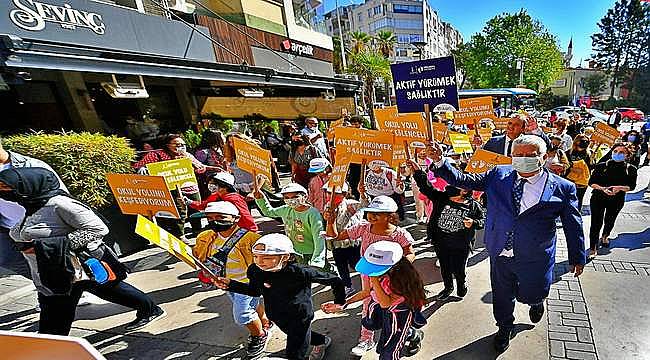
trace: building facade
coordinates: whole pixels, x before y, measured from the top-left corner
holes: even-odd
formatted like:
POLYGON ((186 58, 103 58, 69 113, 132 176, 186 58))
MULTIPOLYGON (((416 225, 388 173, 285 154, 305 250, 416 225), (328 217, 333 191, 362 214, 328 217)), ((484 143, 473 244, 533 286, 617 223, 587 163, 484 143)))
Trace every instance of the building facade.
MULTIPOLYGON (((610 90, 609 81, 607 81, 608 86, 598 94, 589 94, 587 90, 583 87, 586 78, 597 74, 601 75, 605 75, 603 70, 592 68, 573 68, 569 67, 563 71, 563 75, 550 86, 551 92, 555 95, 568 97, 569 101, 573 101, 583 96, 588 95, 590 96, 592 101, 606 101, 610 95, 610 90)), ((621 84, 614 89, 614 97, 617 99, 625 98, 627 96, 626 91, 621 84)))
POLYGON ((339 118, 342 106, 354 111, 354 95, 361 85, 358 81, 334 78, 331 65, 332 42, 330 37, 299 22, 307 18, 314 2, 291 0, 204 0, 200 2, 177 0, 167 2, 172 11, 162 8, 153 0, 13 0, 0 2, 0 102, 5 111, 1 134, 30 130, 84 130, 106 132, 129 137, 137 145, 154 140, 164 133, 182 131, 192 126, 207 112, 238 120, 254 113, 267 118, 295 119, 300 116, 312 115, 327 119, 339 118), (228 3, 229 14, 217 5, 228 3))
POLYGON ((442 21, 438 13, 426 1, 418 0, 369 0, 362 4, 352 8, 352 30, 365 32, 374 36, 377 32, 387 30, 393 32, 398 40, 391 60, 395 62, 403 62, 446 56, 462 42, 462 37, 459 31, 450 24, 442 21))

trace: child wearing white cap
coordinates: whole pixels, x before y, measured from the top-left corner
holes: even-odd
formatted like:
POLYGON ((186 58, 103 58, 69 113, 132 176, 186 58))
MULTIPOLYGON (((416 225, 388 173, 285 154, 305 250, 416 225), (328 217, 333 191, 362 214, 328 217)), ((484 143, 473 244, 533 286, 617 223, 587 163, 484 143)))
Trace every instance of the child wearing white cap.
POLYGON ((280 234, 269 234, 261 237, 253 246, 254 263, 248 269, 247 273, 250 280, 248 284, 222 277, 218 278, 214 283, 219 287, 226 290, 251 296, 263 296, 268 317, 287 335, 286 357, 292 360, 319 360, 324 358, 326 350, 331 344, 330 338, 311 330, 311 323, 314 317, 311 284, 316 283, 332 287, 332 291, 335 297, 334 303, 340 305, 345 302, 344 286, 341 280, 336 275, 311 267, 295 263, 295 252, 292 242, 287 236, 280 234), (310 343, 313 347, 310 355, 309 350, 310 343))
POLYGON ((310 166, 308 170, 309 174, 316 174, 310 180, 308 186, 308 202, 322 214, 325 209, 325 205, 328 200, 325 195, 325 193, 322 188, 329 179, 331 171, 331 163, 325 158, 315 158, 310 161, 310 166))
MULTIPOLYGON (((379 360, 395 360, 405 356, 411 356, 419 351, 423 332, 418 330, 414 330, 413 326, 419 328, 426 324, 426 320, 420 312, 426 301, 423 281, 414 266, 407 258, 403 257, 403 249, 399 244, 391 241, 380 241, 372 244, 366 250, 364 255, 356 265, 355 269, 369 278, 371 288, 369 309, 362 319, 363 326, 372 330, 381 330, 380 338, 376 346, 376 351, 379 355, 379 360), (407 341, 409 346, 405 348, 407 341)), ((329 303, 324 304, 320 307, 327 313, 340 311, 355 300, 348 299, 344 305, 329 303)))
MULTIPOLYGON (((404 257, 411 261, 415 261, 415 253, 412 245, 414 242, 412 235, 405 229, 391 223, 391 221, 397 211, 398 206, 392 198, 382 195, 374 198, 367 207, 363 209, 367 216, 367 221, 351 227, 337 234, 336 229, 328 223, 327 230, 327 235, 332 237, 336 240, 355 239, 361 238, 361 249, 362 255, 366 251, 371 244, 381 241, 388 241, 398 243, 403 250, 404 257)), ((351 354, 357 356, 361 356, 375 346, 373 331, 362 326, 358 345, 351 350, 351 354)), ((367 313, 370 301, 369 297, 370 293, 370 279, 366 276, 362 276, 362 290, 348 299, 348 302, 354 302, 364 300, 364 305, 362 311, 364 315, 367 313)))
POLYGON ((285 233, 292 241, 296 250, 302 257, 299 261, 302 263, 321 268, 327 267, 326 256, 326 248, 324 240, 321 236, 324 227, 322 217, 318 210, 311 206, 307 200, 307 190, 302 186, 296 183, 291 183, 282 188, 281 193, 284 199, 285 205, 275 208, 270 205, 267 199, 262 193, 259 188, 255 189, 254 196, 256 199, 256 203, 263 215, 269 217, 281 217, 285 228, 285 233))
MULTIPOLYGON (((195 257, 209 268, 217 275, 245 283, 249 281, 247 274, 247 269, 253 262, 252 246, 261 236, 237 225, 240 215, 236 206, 230 202, 220 201, 208 203, 202 214, 209 220, 207 229, 199 234, 196 240, 196 244, 192 250, 195 257)), ((261 303, 259 296, 255 297, 229 292, 227 294, 232 303, 232 314, 236 323, 247 328, 250 333, 249 341, 247 347, 247 358, 254 358, 262 353, 268 341, 268 331, 272 325, 265 313, 264 307, 261 303)), ((213 287, 211 277, 200 270, 198 276, 201 283, 207 288, 213 287)))

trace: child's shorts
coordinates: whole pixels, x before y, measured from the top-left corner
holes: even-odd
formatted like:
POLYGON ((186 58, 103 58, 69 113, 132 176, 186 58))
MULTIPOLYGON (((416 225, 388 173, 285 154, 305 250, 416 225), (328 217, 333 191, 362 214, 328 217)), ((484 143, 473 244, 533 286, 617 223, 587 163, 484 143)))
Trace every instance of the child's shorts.
POLYGON ((253 297, 236 293, 231 292, 227 292, 228 296, 232 303, 232 307, 233 317, 236 324, 241 325, 245 325, 259 319, 256 309, 260 302, 261 297, 253 297))

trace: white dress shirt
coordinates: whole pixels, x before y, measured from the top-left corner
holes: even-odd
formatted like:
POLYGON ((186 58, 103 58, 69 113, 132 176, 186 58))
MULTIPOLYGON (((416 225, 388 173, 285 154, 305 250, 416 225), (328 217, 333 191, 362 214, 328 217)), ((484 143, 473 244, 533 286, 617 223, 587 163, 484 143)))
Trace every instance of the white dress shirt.
MULTIPOLYGON (((539 173, 533 176, 526 178, 527 181, 524 185, 523 193, 521 201, 519 214, 520 214, 535 205, 539 203, 549 174, 545 171, 540 171, 539 173)), ((503 249, 499 256, 514 257, 514 249, 508 250, 503 249)), ((515 185, 522 177, 518 173, 515 181, 515 185)))

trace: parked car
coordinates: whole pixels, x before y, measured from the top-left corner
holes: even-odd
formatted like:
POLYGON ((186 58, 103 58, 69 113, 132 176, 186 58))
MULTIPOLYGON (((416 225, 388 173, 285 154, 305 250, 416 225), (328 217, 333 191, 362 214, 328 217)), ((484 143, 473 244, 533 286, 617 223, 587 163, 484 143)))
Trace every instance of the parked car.
MULTIPOLYGON (((618 108, 619 112, 621 113, 621 117, 623 122, 638 121, 643 121, 644 119, 644 114, 641 110, 634 108, 618 108)), ((612 114, 613 110, 607 112, 607 114, 612 114)))

